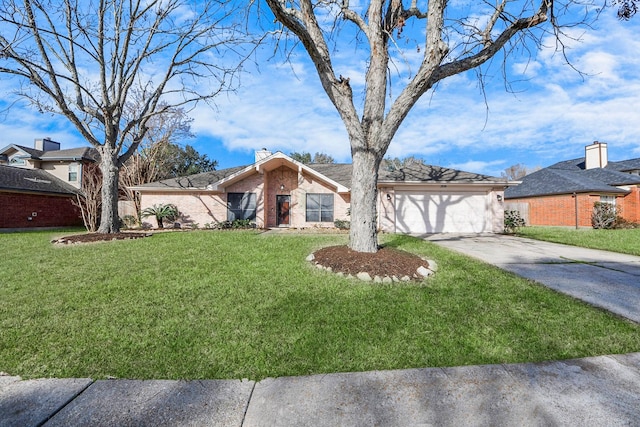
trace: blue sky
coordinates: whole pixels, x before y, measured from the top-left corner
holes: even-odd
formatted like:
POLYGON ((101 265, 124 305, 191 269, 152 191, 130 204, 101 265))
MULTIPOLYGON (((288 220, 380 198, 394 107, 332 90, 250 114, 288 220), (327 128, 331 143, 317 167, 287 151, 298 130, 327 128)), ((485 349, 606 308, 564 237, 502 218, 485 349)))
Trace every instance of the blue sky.
MULTIPOLYGON (((481 92, 475 73, 470 72, 443 80, 433 92, 428 92, 414 108, 401 127, 386 154, 393 157, 417 156, 431 164, 498 176, 507 167, 520 162, 530 168, 547 166, 558 161, 584 156, 584 147, 596 140, 608 143, 610 161, 640 157, 640 38, 640 17, 627 22, 617 21, 614 9, 605 10, 591 30, 570 30, 581 41, 569 42, 568 57, 582 75, 567 65, 550 40, 546 40, 545 47, 533 56, 511 56, 506 65, 513 91, 507 91, 498 62, 486 68, 485 95, 481 92)), ((288 64, 279 56, 272 56, 273 47, 266 45, 258 53, 259 69, 246 69, 237 91, 217 97, 215 110, 203 104, 190 112, 196 138, 185 142, 219 162, 219 169, 252 163, 255 150, 266 148, 272 151, 326 153, 339 162, 350 162, 350 149, 344 126, 324 92, 313 67, 303 51, 294 51, 288 64)), ((0 116, 1 146, 14 143, 31 147, 35 138, 49 137, 62 143, 64 149, 87 145, 62 116, 42 114, 19 102, 0 116)), ((337 51, 334 65, 338 73, 351 77, 356 95, 359 87, 358 70, 364 62, 355 49, 337 51)), ((13 82, 2 79, 0 89, 5 95, 11 92, 13 82)), ((406 51, 418 58, 419 54, 410 48, 411 36, 402 39, 407 45, 406 51)), ((405 75, 400 73, 393 80, 401 84, 405 75)))

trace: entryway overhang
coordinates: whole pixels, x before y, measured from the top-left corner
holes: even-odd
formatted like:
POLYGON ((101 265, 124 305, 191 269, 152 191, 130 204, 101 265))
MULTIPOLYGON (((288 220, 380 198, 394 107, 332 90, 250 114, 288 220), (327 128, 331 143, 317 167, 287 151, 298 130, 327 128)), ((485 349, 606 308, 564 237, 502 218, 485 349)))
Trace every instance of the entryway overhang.
POLYGON ((226 187, 242 180, 256 173, 263 174, 279 168, 285 166, 297 171, 298 175, 306 174, 334 188, 337 193, 342 194, 350 193, 348 188, 321 174, 302 163, 295 160, 281 152, 277 152, 215 183, 211 184, 208 188, 210 190, 224 192, 226 187))

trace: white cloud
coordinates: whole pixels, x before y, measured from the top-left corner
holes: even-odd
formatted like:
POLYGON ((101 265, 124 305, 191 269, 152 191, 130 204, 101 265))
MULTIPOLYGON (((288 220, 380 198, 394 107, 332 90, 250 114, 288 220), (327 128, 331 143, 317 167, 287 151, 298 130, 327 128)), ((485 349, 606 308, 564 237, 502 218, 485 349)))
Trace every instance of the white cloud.
MULTIPOLYGON (((515 93, 507 92, 497 63, 487 70, 486 102, 473 72, 457 75, 440 82, 435 91, 427 93, 417 104, 401 126, 386 155, 394 157, 417 156, 433 163, 496 176, 508 166, 519 163, 533 168, 584 155, 584 146, 595 140, 608 141, 611 161, 640 156, 640 77, 636 74, 640 66, 640 42, 635 36, 640 29, 640 21, 621 22, 605 14, 594 31, 571 33, 582 34, 582 41, 569 43, 568 58, 586 74, 582 76, 570 67, 551 41, 530 60, 520 57, 508 58, 508 68, 515 93)), ((190 113, 194 118, 193 129, 203 141, 214 141, 212 145, 198 146, 213 159, 217 159, 221 151, 245 154, 262 147, 285 152, 325 152, 340 162, 350 161, 350 149, 344 125, 322 88, 315 69, 301 49, 286 64, 280 56, 260 61, 260 71, 242 76, 242 85, 236 92, 218 97, 216 111, 201 105, 190 113)), ((0 122, 3 142, 30 145, 35 137, 50 136, 73 146, 85 145, 64 119, 19 109, 0 122)), ((350 78, 358 106, 361 99, 366 65, 357 46, 351 44, 335 52, 334 65, 338 73, 350 78)), ((425 53, 415 51, 412 42, 406 41, 405 54, 412 66, 425 53)), ((393 72, 393 82, 405 84, 406 73, 399 76, 393 72)), ((267 47, 263 55, 270 58, 272 47, 267 47)), ((9 90, 4 81, 0 81, 0 88, 9 90)), ((392 95, 399 95, 399 86, 395 86, 392 95)), ((417 25, 413 31, 424 31, 417 25)))

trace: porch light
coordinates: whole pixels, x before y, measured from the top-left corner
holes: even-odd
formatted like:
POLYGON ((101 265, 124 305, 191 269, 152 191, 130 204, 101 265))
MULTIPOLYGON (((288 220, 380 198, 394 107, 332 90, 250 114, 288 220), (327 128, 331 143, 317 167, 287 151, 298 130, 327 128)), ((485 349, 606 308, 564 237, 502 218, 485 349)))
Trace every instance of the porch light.
POLYGON ((500 202, 502 202, 503 198, 503 196, 499 194, 497 196, 497 200, 500 202))
POLYGON ((386 197, 387 201, 391 201, 391 196, 388 192, 386 195, 386 197))
POLYGON ((280 186, 280 190, 283 191, 285 188, 284 184, 281 184, 280 186))

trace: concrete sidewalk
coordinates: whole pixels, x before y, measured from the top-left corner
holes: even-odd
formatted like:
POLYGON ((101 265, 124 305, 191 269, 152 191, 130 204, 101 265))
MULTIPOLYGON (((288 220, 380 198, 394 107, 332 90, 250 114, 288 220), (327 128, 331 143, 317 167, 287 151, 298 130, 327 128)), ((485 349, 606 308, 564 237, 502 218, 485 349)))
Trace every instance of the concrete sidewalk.
POLYGON ((640 353, 555 362, 381 371, 275 378, 258 382, 234 380, 164 381, 65 379, 43 379, 23 381, 16 377, 0 377, 0 426, 243 426, 460 426, 503 425, 624 426, 640 424, 640 353))
POLYGON ((555 290, 572 296, 634 321, 640 323, 640 257, 605 251, 577 247, 504 235, 466 235, 440 234, 427 236, 426 239, 444 247, 481 260, 518 275, 535 281, 555 290))

